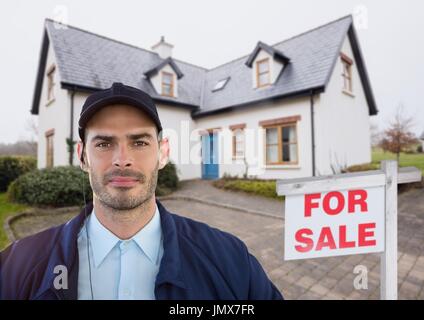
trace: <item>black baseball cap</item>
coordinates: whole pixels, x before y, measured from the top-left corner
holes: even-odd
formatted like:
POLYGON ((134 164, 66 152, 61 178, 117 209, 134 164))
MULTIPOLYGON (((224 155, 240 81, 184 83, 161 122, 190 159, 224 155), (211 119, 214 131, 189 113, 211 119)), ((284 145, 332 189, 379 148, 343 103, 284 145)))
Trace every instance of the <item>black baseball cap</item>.
POLYGON ((116 82, 115 81, 110 88, 96 92, 88 96, 82 108, 78 124, 79 124, 79 136, 84 143, 84 132, 87 124, 94 114, 102 108, 114 104, 124 104, 136 107, 148 114, 154 122, 158 130, 158 133, 162 131, 161 123, 157 111, 157 109, 150 95, 139 89, 116 82))

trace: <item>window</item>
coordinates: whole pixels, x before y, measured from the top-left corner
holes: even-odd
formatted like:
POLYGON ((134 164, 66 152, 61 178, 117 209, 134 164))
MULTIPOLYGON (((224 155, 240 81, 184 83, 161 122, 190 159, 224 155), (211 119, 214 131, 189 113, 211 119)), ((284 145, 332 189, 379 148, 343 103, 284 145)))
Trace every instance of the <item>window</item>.
POLYGON ((48 69, 47 74, 47 102, 54 100, 54 84, 55 86, 54 79, 55 69, 55 65, 53 65, 48 69))
POLYGON ((343 85, 343 90, 347 92, 351 93, 353 92, 352 83, 352 68, 353 60, 349 58, 349 57, 342 53, 341 54, 341 58, 343 70, 342 69, 343 85))
POLYGON ((270 84, 270 74, 269 57, 264 59, 256 62, 257 82, 257 87, 262 87, 267 85, 270 84))
POLYGON ((266 160, 266 164, 296 164, 298 160, 297 129, 296 124, 292 123, 293 124, 287 124, 265 128, 266 132, 266 150, 265 154, 266 160))
POLYGON ((46 167, 53 167, 54 161, 54 150, 53 145, 54 129, 51 129, 45 133, 46 139, 46 167))
POLYGON ((174 93, 174 78, 172 73, 164 72, 162 72, 162 95, 167 96, 174 96, 173 91, 174 93))
POLYGON ((244 157, 244 133, 243 129, 237 129, 233 131, 233 138, 232 136, 233 142, 233 154, 232 154, 234 158, 237 157, 244 157))
POLYGON ((215 85, 213 89, 212 88, 213 93, 214 91, 218 91, 224 88, 228 81, 229 81, 230 77, 227 77, 227 78, 219 80, 215 85))

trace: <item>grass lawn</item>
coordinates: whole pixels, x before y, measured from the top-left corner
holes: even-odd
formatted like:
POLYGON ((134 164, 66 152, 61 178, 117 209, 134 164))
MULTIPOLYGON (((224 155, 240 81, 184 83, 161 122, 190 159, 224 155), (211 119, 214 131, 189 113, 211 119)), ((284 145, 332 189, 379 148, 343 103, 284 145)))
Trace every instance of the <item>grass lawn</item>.
POLYGON ((6 193, 0 193, 0 250, 4 249, 9 243, 9 241, 5 233, 3 228, 5 220, 7 217, 20 212, 28 208, 27 206, 13 203, 9 203, 6 198, 6 193))
MULTIPOLYGON (((400 167, 411 166, 417 167, 421 170, 424 176, 424 153, 419 153, 413 154, 401 153, 400 156, 399 163, 400 167)), ((373 149, 372 154, 372 164, 378 166, 382 160, 396 160, 396 154, 388 152, 384 152, 383 150, 379 149, 373 149)))

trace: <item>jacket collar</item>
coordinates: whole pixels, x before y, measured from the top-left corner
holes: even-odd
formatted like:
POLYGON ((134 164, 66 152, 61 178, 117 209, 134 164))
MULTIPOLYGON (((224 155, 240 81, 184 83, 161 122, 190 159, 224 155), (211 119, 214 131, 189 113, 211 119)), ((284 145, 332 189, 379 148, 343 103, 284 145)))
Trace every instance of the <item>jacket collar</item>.
MULTIPOLYGON (((34 298, 41 296, 48 290, 52 291, 61 299, 77 299, 78 269, 78 252, 77 241, 79 233, 84 224, 85 219, 93 210, 93 203, 89 202, 81 211, 78 215, 59 228, 62 228, 55 240, 55 244, 50 255, 47 268, 40 287, 34 298), (56 277, 61 274, 60 269, 55 271, 56 266, 65 266, 67 271, 68 286, 68 290, 56 289, 54 285, 56 277)), ((156 287, 165 283, 170 283, 181 288, 185 289, 186 285, 182 270, 178 235, 174 219, 171 213, 156 199, 156 203, 160 214, 163 237, 163 245, 164 251, 156 281, 156 287)))

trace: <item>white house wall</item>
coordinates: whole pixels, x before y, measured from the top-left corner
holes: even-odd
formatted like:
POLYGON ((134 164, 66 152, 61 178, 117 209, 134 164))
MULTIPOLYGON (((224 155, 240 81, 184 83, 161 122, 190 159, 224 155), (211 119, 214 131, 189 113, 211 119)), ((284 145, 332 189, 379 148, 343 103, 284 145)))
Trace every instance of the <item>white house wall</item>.
POLYGON ((306 177, 311 175, 311 141, 310 118, 310 109, 309 98, 299 98, 284 101, 272 102, 272 101, 241 110, 233 111, 197 119, 196 122, 197 129, 204 129, 221 128, 218 134, 219 138, 219 156, 220 160, 219 169, 219 176, 221 177, 225 174, 242 176, 245 172, 246 168, 244 161, 239 159, 233 160, 229 163, 225 163, 224 158, 228 158, 232 159, 232 145, 231 140, 223 139, 225 129, 228 133, 230 126, 242 123, 246 124, 245 132, 250 131, 254 133, 247 138, 245 143, 246 159, 248 163, 248 175, 254 177, 262 179, 282 179, 300 177, 306 177), (259 124, 260 121, 300 115, 301 119, 297 124, 298 150, 298 164, 294 165, 264 165, 264 143, 265 139, 262 128, 259 124))
MULTIPOLYGON (((315 121, 316 143, 316 166, 318 175, 333 174, 333 167, 336 172, 344 167, 358 164, 369 163, 371 160, 371 149, 369 115, 369 111, 362 85, 359 76, 356 61, 354 61, 352 66, 353 96, 343 93, 343 76, 342 78, 343 65, 339 56, 325 92, 315 101, 315 121)), ((354 60, 352 49, 347 35, 340 50, 354 60)))
POLYGON ((69 135, 69 122, 68 120, 70 115, 69 102, 69 96, 66 90, 60 89, 60 74, 51 44, 48 49, 46 68, 43 81, 39 107, 38 122, 38 136, 37 159, 37 167, 42 168, 46 167, 46 141, 45 132, 51 129, 54 129, 53 144, 53 165, 56 166, 64 165, 68 164, 69 155, 67 149, 66 139, 69 135), (47 105, 47 93, 48 83, 46 73, 46 71, 52 64, 56 64, 56 69, 54 73, 54 95, 55 99, 51 103, 47 105))
POLYGON ((200 162, 196 162, 196 158, 200 161, 200 157, 195 157, 201 152, 197 152, 200 148, 196 139, 197 135, 193 134, 195 126, 190 114, 190 110, 179 107, 160 104, 157 104, 158 114, 160 118, 163 129, 163 137, 167 137, 169 139, 170 149, 170 160, 176 164, 179 177, 182 180, 200 178, 201 172, 200 162))

